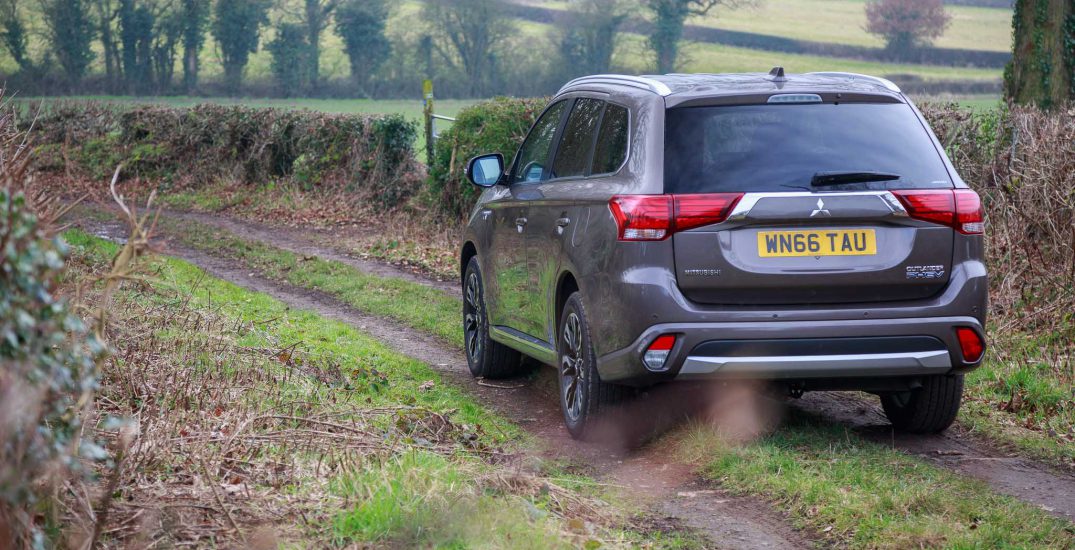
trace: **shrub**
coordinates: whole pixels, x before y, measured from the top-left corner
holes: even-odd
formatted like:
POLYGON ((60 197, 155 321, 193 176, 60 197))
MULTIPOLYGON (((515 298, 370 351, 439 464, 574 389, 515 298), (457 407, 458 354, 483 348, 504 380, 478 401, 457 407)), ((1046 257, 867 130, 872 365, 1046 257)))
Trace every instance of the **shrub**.
MULTIPOLYGON (((198 188, 222 178, 249 185, 278 181, 298 183, 305 190, 327 189, 352 191, 356 200, 371 200, 393 208, 419 188, 418 167, 412 152, 417 126, 400 115, 366 116, 322 113, 304 110, 265 109, 207 104, 186 108, 140 106, 123 112, 93 104, 53 104, 37 122, 39 150, 53 152, 57 145, 64 160, 76 162, 83 174, 97 179, 112 172, 119 161, 125 162, 124 175, 174 187, 198 188)), ((58 165, 54 159, 45 158, 39 167, 58 165)))
POLYGON ((480 193, 478 189, 467 182, 464 172, 466 161, 479 154, 500 152, 509 164, 533 122, 547 103, 547 98, 519 99, 500 97, 471 106, 461 111, 452 127, 440 136, 435 146, 433 164, 429 167, 430 187, 440 212, 457 219, 466 215, 480 193))
POLYGON ((94 457, 102 452, 80 437, 80 409, 86 405, 96 384, 94 357, 104 349, 93 336, 87 334, 81 321, 55 292, 64 262, 66 247, 59 238, 48 238, 30 207, 26 196, 5 184, 0 193, 0 241, 5 244, 0 259, 0 381, 0 539, 26 547, 41 536, 35 516, 47 512, 48 496, 54 489, 59 473, 76 467, 78 457, 89 450, 94 457))

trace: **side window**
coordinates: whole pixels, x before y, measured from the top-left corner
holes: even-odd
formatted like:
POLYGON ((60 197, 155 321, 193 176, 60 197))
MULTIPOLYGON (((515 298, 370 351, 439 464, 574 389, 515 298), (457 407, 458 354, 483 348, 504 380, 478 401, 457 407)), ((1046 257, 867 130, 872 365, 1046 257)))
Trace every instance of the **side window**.
POLYGON ((563 131, 553 164, 551 178, 561 178, 588 175, 595 136, 605 102, 600 100, 583 98, 576 101, 563 131))
POLYGON ((609 103, 603 116, 593 157, 591 174, 605 174, 617 171, 626 159, 628 141, 629 119, 629 114, 627 109, 621 106, 609 103))
POLYGON ((558 128, 564 111, 569 103, 569 100, 562 100, 549 108, 535 124, 526 140, 520 149, 514 169, 511 183, 543 181, 548 178, 547 164, 553 138, 558 128))

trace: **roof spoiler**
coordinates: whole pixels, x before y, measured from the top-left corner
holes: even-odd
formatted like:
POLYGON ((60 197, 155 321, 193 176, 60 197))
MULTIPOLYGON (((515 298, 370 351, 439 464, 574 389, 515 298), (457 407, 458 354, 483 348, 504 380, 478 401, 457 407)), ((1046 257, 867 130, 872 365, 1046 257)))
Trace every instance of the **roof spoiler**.
POLYGON ((662 82, 649 78, 625 75, 611 74, 603 74, 599 75, 585 76, 570 81, 562 87, 557 93, 558 95, 573 87, 588 84, 599 84, 628 86, 649 91, 663 97, 670 95, 672 93, 670 88, 662 82))
POLYGON ((894 83, 890 80, 878 77, 856 73, 844 72, 812 72, 807 74, 812 75, 838 78, 842 77, 851 80, 862 80, 871 82, 882 86, 892 92, 901 93, 901 89, 894 83))

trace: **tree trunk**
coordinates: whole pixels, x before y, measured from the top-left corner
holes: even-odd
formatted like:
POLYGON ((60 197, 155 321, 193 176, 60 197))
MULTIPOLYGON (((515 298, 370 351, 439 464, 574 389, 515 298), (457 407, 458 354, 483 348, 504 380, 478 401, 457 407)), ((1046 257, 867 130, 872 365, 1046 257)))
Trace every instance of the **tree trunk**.
POLYGON ((1075 98, 1075 4, 1070 0, 1016 0, 1013 22, 1013 57, 1005 71, 1005 92, 1007 97, 1020 104, 1032 103, 1046 108, 1062 104, 1075 98))
POLYGON ((689 11, 686 4, 677 0, 662 0, 652 4, 655 16, 655 28, 649 40, 656 56, 657 72, 663 74, 675 72, 679 43, 682 37, 683 27, 689 11))

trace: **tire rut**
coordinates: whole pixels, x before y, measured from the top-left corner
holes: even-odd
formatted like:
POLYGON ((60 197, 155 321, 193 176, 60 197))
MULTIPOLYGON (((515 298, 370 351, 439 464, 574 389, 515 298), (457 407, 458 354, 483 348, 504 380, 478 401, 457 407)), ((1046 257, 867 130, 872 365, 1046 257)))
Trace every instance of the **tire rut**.
MULTIPOLYGON (((466 389, 497 413, 512 420, 540 441, 544 458, 563 460, 601 481, 620 488, 632 501, 651 510, 651 517, 703 534, 711 548, 731 549, 764 548, 810 549, 818 545, 818 537, 792 527, 787 519, 760 498, 732 495, 697 476, 691 466, 677 461, 656 444, 637 448, 618 437, 616 442, 586 443, 573 440, 562 426, 552 369, 539 369, 529 377, 491 382, 472 378, 464 354, 453 345, 384 317, 372 315, 344 304, 325 293, 299 288, 260 276, 253 268, 169 241, 166 234, 161 253, 191 262, 215 277, 276 298, 292 308, 311 311, 352 326, 405 355, 428 364, 443 375, 448 382, 466 389)), ((79 221, 79 225, 92 234, 112 240, 121 240, 126 230, 119 222, 79 221)), ((232 220, 225 225, 198 219, 224 229, 246 223, 232 220)), ((241 232, 240 237, 255 238, 254 233, 241 232)), ((279 247, 284 240, 273 240, 269 243, 279 247)))
MULTIPOLYGON (((866 438, 924 459, 933 464, 985 482, 994 490, 1033 504, 1054 515, 1075 521, 1075 477, 1069 472, 999 449, 988 441, 965 430, 958 423, 943 434, 933 435, 902 434, 894 431, 882 412, 876 398, 865 394, 813 392, 792 403, 793 407, 836 424, 847 425, 866 438)), ((347 264, 365 272, 387 277, 397 277, 438 288, 458 297, 460 292, 455 283, 440 281, 381 263, 356 259, 331 248, 314 243, 302 230, 275 227, 263 224, 203 213, 165 211, 162 216, 193 221, 228 231, 244 239, 254 240, 298 254, 314 255, 347 264)), ((550 388, 548 401, 535 404, 541 409, 547 409, 557 404, 555 390, 550 388)), ((558 419, 552 425, 555 430, 561 430, 558 419)), ((697 491, 685 490, 676 493, 697 494, 697 491)), ((687 484, 689 475, 679 481, 687 484)))

